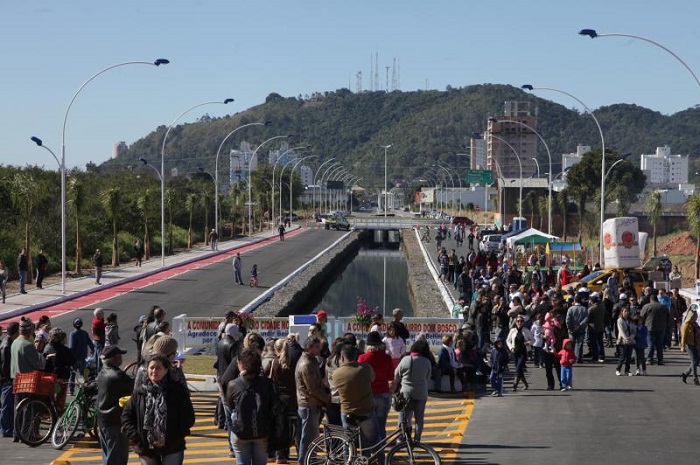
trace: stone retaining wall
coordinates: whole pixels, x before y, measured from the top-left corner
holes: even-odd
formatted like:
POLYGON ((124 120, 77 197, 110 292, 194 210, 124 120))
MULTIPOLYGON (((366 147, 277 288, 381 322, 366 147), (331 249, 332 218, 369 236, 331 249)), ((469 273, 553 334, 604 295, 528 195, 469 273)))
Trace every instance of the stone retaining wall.
POLYGON ((413 314, 417 317, 445 317, 450 316, 443 301, 437 284, 430 273, 416 236, 414 230, 402 230, 402 249, 407 260, 408 266, 408 285, 410 296, 413 306, 413 314))

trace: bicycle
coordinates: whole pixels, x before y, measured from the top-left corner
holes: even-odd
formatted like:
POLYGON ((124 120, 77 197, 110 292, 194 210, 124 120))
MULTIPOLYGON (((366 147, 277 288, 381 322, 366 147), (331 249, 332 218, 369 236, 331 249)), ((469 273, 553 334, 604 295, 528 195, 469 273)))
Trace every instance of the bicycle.
MULTIPOLYGON (((366 448, 362 447, 359 425, 345 428, 323 422, 323 434, 312 441, 304 458, 304 465, 366 465, 372 462, 393 465, 404 464, 441 465, 441 460, 436 451, 429 445, 414 441, 410 437, 410 427, 405 415, 399 424, 398 428, 374 445, 366 448), (381 460, 385 451, 394 441, 396 441, 387 454, 385 462, 381 460), (369 452, 369 456, 363 455, 369 452)), ((395 410, 405 411, 408 401, 401 407, 395 410)))
POLYGON ((17 373, 14 380, 13 391, 15 395, 22 394, 27 395, 17 405, 15 410, 14 427, 17 436, 22 442, 31 447, 37 447, 47 441, 51 435, 58 416, 54 400, 56 384, 56 375, 36 371, 29 373, 17 373))
POLYGON ((96 380, 86 379, 82 384, 76 381, 77 389, 75 396, 67 406, 57 423, 52 434, 52 443, 53 447, 59 450, 69 443, 76 432, 81 423, 84 431, 94 439, 98 439, 97 424, 97 410, 96 397, 98 392, 96 380))

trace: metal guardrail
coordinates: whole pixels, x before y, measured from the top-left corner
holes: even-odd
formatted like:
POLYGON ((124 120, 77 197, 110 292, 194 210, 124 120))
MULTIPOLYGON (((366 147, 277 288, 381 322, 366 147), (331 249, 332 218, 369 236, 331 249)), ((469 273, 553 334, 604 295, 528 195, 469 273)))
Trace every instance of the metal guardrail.
POLYGON ((408 229, 412 229, 415 227, 415 223, 414 219, 408 218, 386 217, 388 218, 380 217, 374 217, 370 218, 357 218, 349 219, 350 224, 356 229, 381 229, 385 230, 408 229))

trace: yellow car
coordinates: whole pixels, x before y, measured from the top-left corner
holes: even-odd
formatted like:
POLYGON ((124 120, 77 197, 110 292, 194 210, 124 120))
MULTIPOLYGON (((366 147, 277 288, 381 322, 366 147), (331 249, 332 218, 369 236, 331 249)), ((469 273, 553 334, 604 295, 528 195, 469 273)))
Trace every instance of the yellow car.
MULTIPOLYGON (((571 283, 575 290, 579 283, 584 285, 593 292, 602 292, 603 286, 612 275, 616 273, 620 292, 622 292, 622 285, 624 277, 623 269, 610 269, 608 270, 601 270, 592 272, 583 278, 578 282, 571 283)), ((645 287, 649 277, 648 271, 644 269, 628 269, 632 282, 633 288, 637 296, 641 296, 643 287, 645 287)))

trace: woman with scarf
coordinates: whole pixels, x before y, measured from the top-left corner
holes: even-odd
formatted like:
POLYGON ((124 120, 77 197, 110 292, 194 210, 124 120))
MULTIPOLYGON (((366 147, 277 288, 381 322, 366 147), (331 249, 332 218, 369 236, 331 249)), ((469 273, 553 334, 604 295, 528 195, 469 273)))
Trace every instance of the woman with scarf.
POLYGON ((518 384, 521 380, 526 388, 523 389, 528 390, 529 386, 524 373, 528 350, 531 348, 534 341, 534 337, 529 329, 524 327, 524 318, 519 314, 515 319, 515 325, 509 332, 506 342, 508 348, 513 354, 515 361, 516 375, 513 386, 513 391, 517 390, 518 384))
POLYGON ((172 380, 168 373, 172 368, 167 358, 160 354, 154 354, 147 363, 147 379, 142 383, 135 385, 134 391, 122 414, 122 430, 134 446, 134 452, 138 454, 142 465, 181 465, 184 459, 185 439, 195 420, 194 410, 186 387, 172 380))

